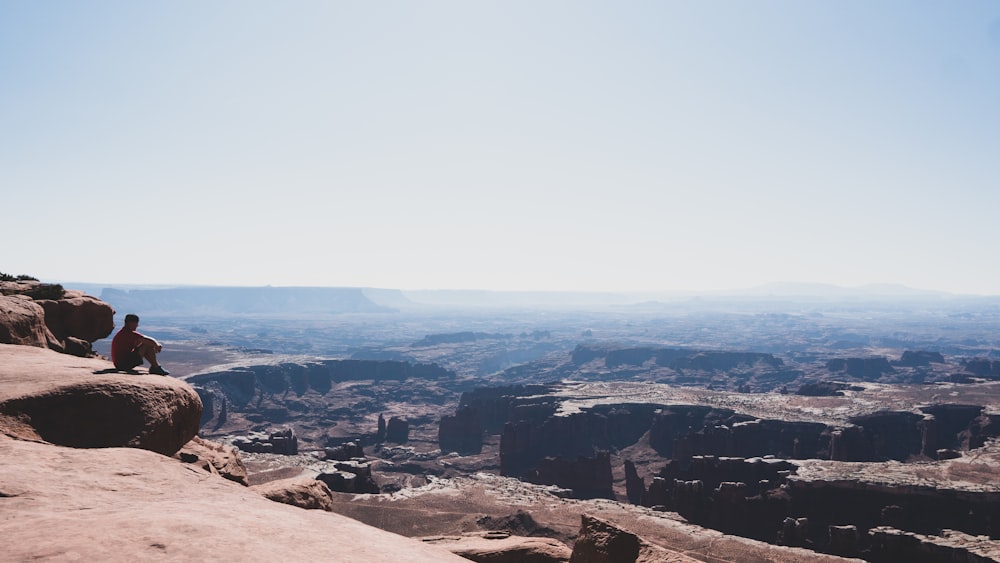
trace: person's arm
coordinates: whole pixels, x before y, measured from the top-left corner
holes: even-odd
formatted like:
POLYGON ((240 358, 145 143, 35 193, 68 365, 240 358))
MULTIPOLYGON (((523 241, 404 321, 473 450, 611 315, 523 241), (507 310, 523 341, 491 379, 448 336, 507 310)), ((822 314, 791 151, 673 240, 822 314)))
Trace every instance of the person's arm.
POLYGON ((155 351, 158 353, 162 350, 162 346, 159 342, 152 338, 140 333, 136 332, 134 333, 140 338, 136 346, 144 342, 151 343, 154 347, 155 351))
POLYGON ((162 346, 159 342, 154 339, 150 337, 145 337, 144 335, 144 339, 149 342, 153 345, 157 353, 161 352, 162 350, 162 346))

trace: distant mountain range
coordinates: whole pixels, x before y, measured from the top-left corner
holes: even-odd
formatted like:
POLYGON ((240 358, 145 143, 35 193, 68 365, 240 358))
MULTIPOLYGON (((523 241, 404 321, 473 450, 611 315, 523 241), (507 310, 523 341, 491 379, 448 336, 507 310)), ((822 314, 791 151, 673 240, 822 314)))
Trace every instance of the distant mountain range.
POLYGON ((141 312, 162 315, 188 315, 277 314, 314 315, 353 313, 386 313, 397 312, 394 308, 377 304, 366 296, 362 288, 259 287, 182 287, 166 289, 128 289, 103 288, 99 297, 110 304, 119 312, 141 312))
POLYGON ((297 314, 391 313, 406 310, 427 310, 441 308, 482 309, 513 308, 583 308, 615 307, 700 301, 754 300, 855 301, 937 300, 961 297, 943 292, 914 289, 901 285, 881 284, 847 287, 818 283, 772 283, 745 289, 695 292, 590 292, 454 290, 408 290, 373 288, 317 287, 233 287, 199 286, 175 287, 69 283, 63 282, 66 287, 85 291, 108 302, 119 312, 140 311, 162 315, 297 314))

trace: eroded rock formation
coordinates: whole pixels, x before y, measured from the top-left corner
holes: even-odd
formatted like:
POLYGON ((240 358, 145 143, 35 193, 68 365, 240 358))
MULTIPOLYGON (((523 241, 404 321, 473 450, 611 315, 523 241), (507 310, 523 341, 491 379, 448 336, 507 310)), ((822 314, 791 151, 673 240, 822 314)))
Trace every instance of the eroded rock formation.
POLYGON ((398 417, 391 417, 387 422, 385 434, 385 441, 399 444, 406 443, 409 437, 409 425, 406 420, 398 417))
MULTIPOLYGON (((948 478, 916 487, 905 480, 871 481, 855 474, 832 480, 815 476, 817 466, 833 472, 868 472, 868 467, 908 467, 906 462, 950 459, 941 470, 955 476, 969 470, 975 475, 988 469, 967 465, 966 451, 990 445, 989 437, 996 437, 1000 418, 973 404, 933 404, 905 410, 877 410, 841 418, 838 423, 763 418, 712 405, 595 402, 568 397, 556 387, 521 397, 513 386, 500 392, 469 392, 462 398, 469 403, 459 408, 488 413, 495 420, 505 420, 499 450, 502 474, 573 490, 573 497, 604 496, 599 490, 611 473, 598 463, 609 457, 607 452, 646 443, 665 460, 647 487, 632 461, 624 460, 624 492, 629 501, 662 510, 678 512, 690 521, 729 534, 851 557, 875 558, 878 554, 870 529, 888 525, 910 533, 937 537, 940 529, 951 529, 972 536, 1000 537, 993 488, 948 489, 948 478), (811 468, 809 476, 800 475, 803 466, 811 468)), ((887 469, 872 469, 874 476, 887 469)), ((908 468, 900 475, 914 475, 908 468)))

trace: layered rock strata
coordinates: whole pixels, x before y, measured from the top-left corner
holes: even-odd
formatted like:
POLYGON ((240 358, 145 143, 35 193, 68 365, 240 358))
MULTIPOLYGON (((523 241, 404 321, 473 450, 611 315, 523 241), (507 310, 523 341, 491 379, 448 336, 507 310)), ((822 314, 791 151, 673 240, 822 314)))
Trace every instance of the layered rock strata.
MULTIPOLYGON (((1000 421, 991 409, 975 404, 947 403, 916 406, 909 410, 876 410, 842 417, 836 422, 763 418, 710 404, 613 403, 605 399, 578 399, 581 387, 565 384, 525 393, 518 387, 465 393, 460 410, 504 424, 499 451, 502 474, 573 490, 575 497, 593 497, 600 486, 612 490, 612 472, 596 462, 624 449, 643 457, 646 476, 653 463, 637 444, 646 444, 664 460, 648 485, 631 460, 624 459, 624 489, 629 501, 660 510, 677 511, 691 522, 730 534, 838 555, 876 559, 905 554, 878 543, 872 530, 884 525, 930 538, 920 540, 926 548, 945 528, 972 537, 1000 539, 1000 502, 993 462, 975 463, 969 460, 1000 460, 1000 451, 990 445, 1000 421), (915 476, 936 472, 938 479, 920 481, 915 476), (980 485, 964 485, 958 476, 967 476, 980 485), (894 475, 887 481, 872 477, 878 475, 894 475)), ((650 387, 636 386, 634 390, 646 392, 650 387)))

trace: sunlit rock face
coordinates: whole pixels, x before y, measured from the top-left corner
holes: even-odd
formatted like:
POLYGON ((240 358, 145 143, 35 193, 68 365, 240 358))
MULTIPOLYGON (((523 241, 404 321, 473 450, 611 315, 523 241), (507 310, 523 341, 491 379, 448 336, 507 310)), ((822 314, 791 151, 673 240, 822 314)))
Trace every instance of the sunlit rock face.
POLYGON ((58 342, 46 326, 44 320, 45 314, 43 308, 32 300, 22 296, 0 296, 0 343, 29 346, 44 348, 58 346, 58 342))

